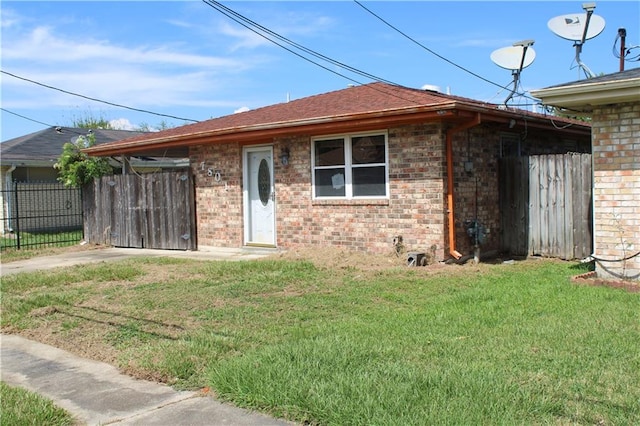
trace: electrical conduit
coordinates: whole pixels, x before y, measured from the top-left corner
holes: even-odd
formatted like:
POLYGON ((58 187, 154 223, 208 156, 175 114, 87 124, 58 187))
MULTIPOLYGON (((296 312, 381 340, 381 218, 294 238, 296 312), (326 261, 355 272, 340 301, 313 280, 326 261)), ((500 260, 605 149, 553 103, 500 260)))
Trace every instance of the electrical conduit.
POLYGON ((454 177, 453 154, 453 138, 455 134, 481 124, 481 116, 479 112, 474 119, 459 126, 447 130, 446 135, 446 150, 447 172, 447 205, 448 223, 449 245, 449 254, 456 259, 460 259, 463 255, 456 250, 455 225, 454 190, 454 177))

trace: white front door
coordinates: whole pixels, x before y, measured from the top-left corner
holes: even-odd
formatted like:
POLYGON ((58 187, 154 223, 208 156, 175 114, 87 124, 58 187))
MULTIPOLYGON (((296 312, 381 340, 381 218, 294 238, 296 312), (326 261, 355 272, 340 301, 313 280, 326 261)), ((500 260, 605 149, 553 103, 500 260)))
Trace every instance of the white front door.
POLYGON ((275 201, 273 167, 273 147, 250 147, 244 149, 244 209, 245 223, 244 221, 245 245, 260 245, 275 246, 276 242, 275 233, 275 201))

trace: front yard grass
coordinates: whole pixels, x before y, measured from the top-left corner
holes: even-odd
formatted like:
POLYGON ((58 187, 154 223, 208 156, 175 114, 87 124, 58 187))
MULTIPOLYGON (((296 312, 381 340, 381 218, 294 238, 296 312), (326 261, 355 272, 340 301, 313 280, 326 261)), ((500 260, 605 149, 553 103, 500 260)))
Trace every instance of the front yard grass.
POLYGON ((0 382, 0 423, 4 425, 36 425, 59 426, 71 426, 78 424, 68 412, 56 406, 49 400, 29 391, 0 382))
POLYGON ((2 277, 2 329, 61 347, 79 354, 114 363, 134 376, 164 381, 180 389, 209 388, 218 398, 302 423, 330 425, 517 424, 640 424, 640 294, 612 288, 573 285, 568 278, 583 271, 571 262, 533 260, 508 264, 375 269, 353 267, 327 268, 302 260, 267 259, 249 262, 209 262, 164 258, 151 258, 2 277))

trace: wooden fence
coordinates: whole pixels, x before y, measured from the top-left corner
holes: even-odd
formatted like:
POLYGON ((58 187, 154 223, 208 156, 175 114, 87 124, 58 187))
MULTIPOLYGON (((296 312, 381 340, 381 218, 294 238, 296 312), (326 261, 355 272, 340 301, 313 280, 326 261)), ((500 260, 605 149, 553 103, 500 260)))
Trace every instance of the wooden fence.
POLYGON ((83 188, 84 231, 85 240, 92 243, 122 247, 189 250, 197 249, 196 234, 193 179, 187 169, 183 171, 170 171, 138 175, 138 174, 107 176, 97 179, 83 188))
POLYGON ((565 154, 502 158, 500 162, 500 179, 502 227, 502 247, 513 255, 535 255, 571 259, 584 258, 592 253, 592 167, 590 154, 569 153, 565 154))

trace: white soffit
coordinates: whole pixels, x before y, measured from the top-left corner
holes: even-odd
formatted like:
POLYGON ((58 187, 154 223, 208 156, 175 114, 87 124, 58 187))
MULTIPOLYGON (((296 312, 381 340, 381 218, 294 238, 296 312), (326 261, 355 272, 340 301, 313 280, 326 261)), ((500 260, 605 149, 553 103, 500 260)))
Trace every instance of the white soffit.
POLYGON ((640 101, 640 79, 635 78, 631 79, 604 82, 590 83, 586 80, 583 84, 575 84, 530 91, 531 95, 540 99, 544 104, 562 107, 583 107, 640 101))

